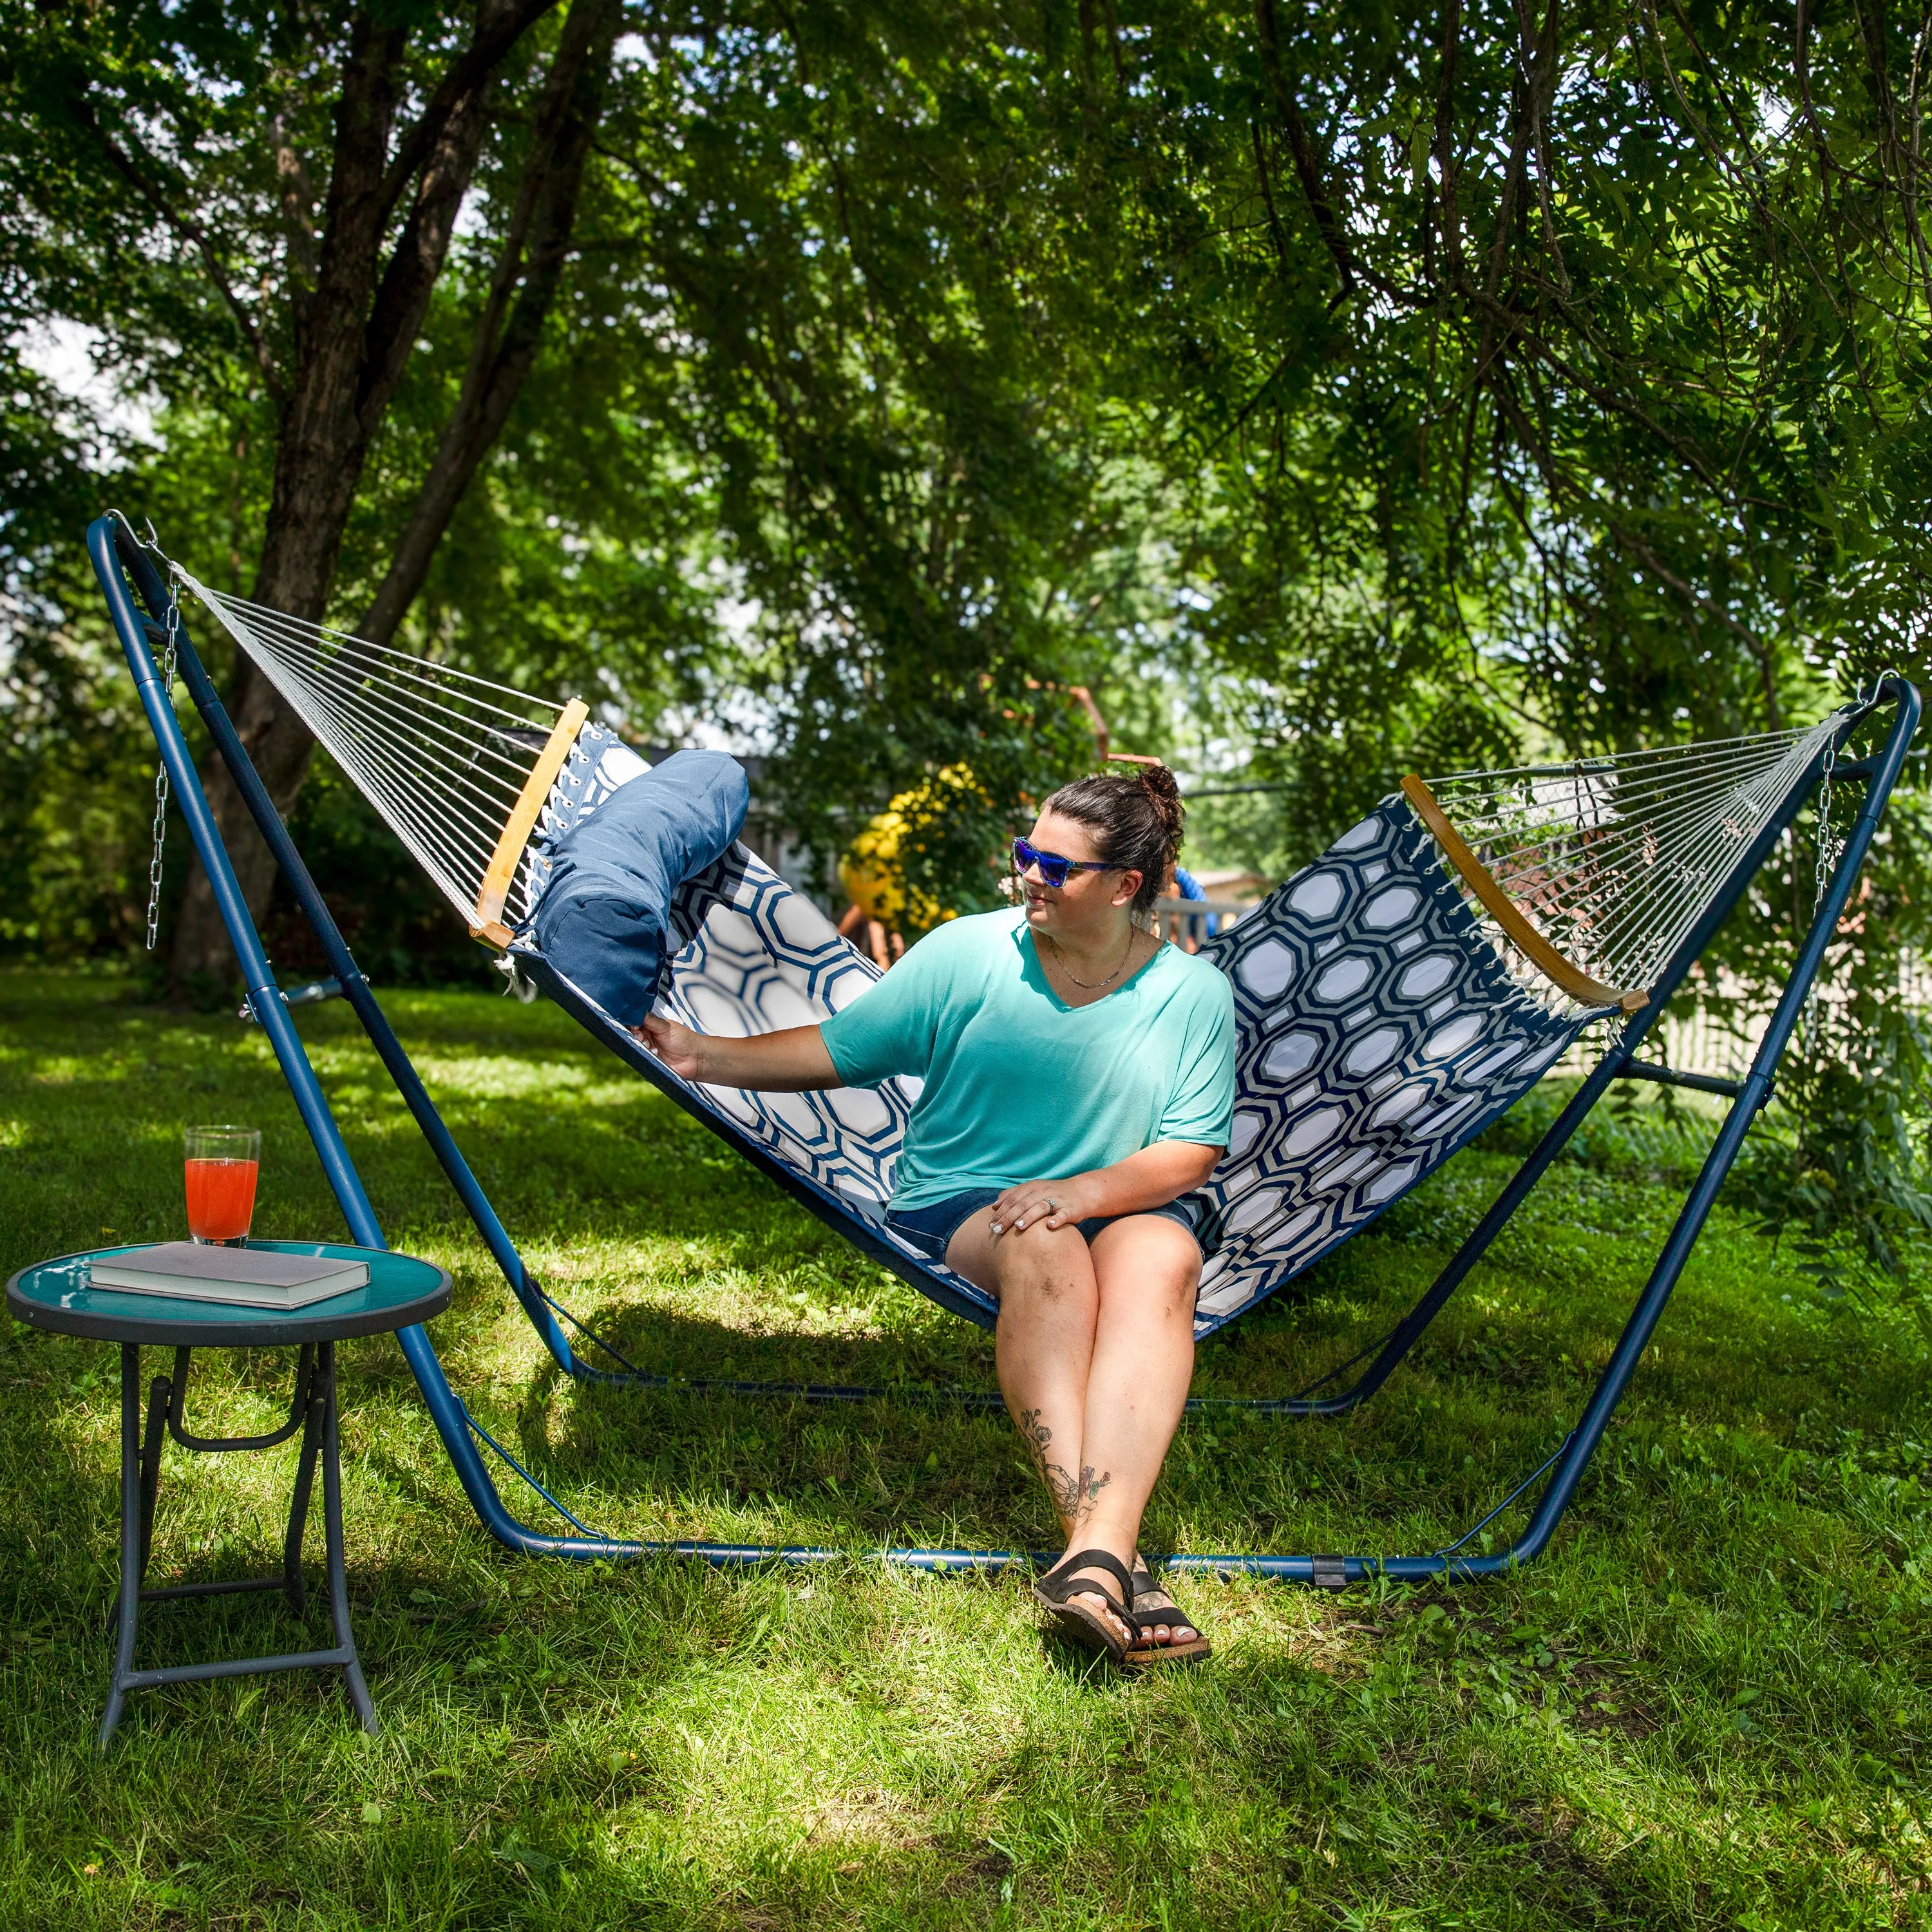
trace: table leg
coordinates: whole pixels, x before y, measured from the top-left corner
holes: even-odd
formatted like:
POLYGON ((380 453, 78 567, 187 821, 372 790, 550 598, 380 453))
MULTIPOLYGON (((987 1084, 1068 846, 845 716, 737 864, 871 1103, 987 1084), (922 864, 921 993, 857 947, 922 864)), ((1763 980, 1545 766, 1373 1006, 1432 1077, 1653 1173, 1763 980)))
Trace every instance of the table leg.
POLYGON ((116 1660, 110 1693, 97 1746, 104 1750, 119 1721, 132 1670, 141 1578, 142 1502, 140 1346, 124 1343, 122 1347, 121 1575, 116 1660))
POLYGON ((334 1342, 326 1341, 319 1344, 317 1370, 324 1402, 322 1463, 327 1570, 332 1619, 338 1648, 346 1656, 344 1667, 348 1691, 366 1732, 373 1736, 380 1733, 380 1727, 355 1648, 347 1604, 339 1460, 338 1416, 334 1342))
POLYGON ((180 1424, 179 1402, 186 1382, 186 1351, 178 1353, 174 1378, 156 1378, 146 1442, 142 1436, 139 1346, 123 1344, 122 1370, 121 1588, 116 1606, 117 1644, 112 1683, 98 1743, 104 1750, 121 1718, 129 1690, 291 1669, 334 1666, 344 1670, 350 1697, 365 1732, 376 1736, 380 1728, 354 1643, 346 1594, 334 1347, 326 1342, 316 1346, 313 1369, 298 1374, 298 1390, 288 1424, 264 1437, 218 1439, 196 1437, 180 1424), (268 1446, 302 1427, 303 1443, 281 1576, 179 1586, 143 1592, 161 1442, 154 1427, 154 1413, 192 1450, 218 1450, 268 1446), (141 1598, 174 1598, 284 1588, 302 1607, 301 1545, 316 1460, 322 1465, 328 1580, 336 1643, 332 1648, 136 1671, 134 1666, 136 1620, 141 1598))
POLYGON ((302 1436, 285 1541, 284 1585, 288 1602, 298 1616, 305 1611, 306 1594, 302 1571, 302 1549, 315 1468, 322 1432, 322 1400, 319 1393, 320 1376, 307 1347, 303 1348, 298 1366, 303 1384, 300 1396, 303 1404, 302 1436))
MULTIPOLYGON (((173 1387, 170 1377, 156 1376, 149 1384, 147 1420, 141 1461, 141 1498, 139 1581, 144 1581, 151 1555, 153 1522, 157 1501, 162 1449, 166 1432, 166 1418, 173 1387)), ((176 1376, 183 1373, 183 1361, 190 1352, 184 1349, 177 1352, 176 1376)))
MULTIPOLYGON (((172 1388, 169 1378, 157 1376, 149 1384, 146 1426, 140 1453, 139 1558, 136 1588, 143 1582, 151 1556, 153 1520, 157 1502, 161 1452, 166 1431, 166 1418, 172 1388)), ((118 1592, 108 1616, 110 1624, 118 1623, 121 1597, 118 1592)))

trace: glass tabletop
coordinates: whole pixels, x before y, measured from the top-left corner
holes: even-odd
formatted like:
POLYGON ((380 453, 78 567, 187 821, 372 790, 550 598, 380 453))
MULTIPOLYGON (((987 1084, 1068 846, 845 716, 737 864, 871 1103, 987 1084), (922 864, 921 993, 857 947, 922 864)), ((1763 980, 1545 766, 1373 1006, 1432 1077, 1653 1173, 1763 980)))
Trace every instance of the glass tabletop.
POLYGON ((192 1347, 280 1346, 348 1337, 410 1327, 441 1312, 450 1301, 450 1276, 439 1267, 412 1256, 341 1244, 250 1240, 244 1246, 292 1255, 366 1262, 370 1273, 366 1285, 298 1308, 280 1310, 91 1286, 88 1274, 92 1262, 135 1252, 152 1244, 123 1244, 57 1258, 21 1270, 6 1285, 8 1311, 32 1326, 99 1339, 192 1347))

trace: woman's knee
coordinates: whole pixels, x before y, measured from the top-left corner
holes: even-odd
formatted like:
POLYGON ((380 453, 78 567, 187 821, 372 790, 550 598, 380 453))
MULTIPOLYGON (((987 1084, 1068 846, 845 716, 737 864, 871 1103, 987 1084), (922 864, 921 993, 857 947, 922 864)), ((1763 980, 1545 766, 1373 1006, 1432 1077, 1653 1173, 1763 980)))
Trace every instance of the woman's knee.
POLYGON ((994 1238, 992 1258, 1001 1292, 1020 1292, 1047 1298, 1091 1298, 1096 1288, 1094 1267, 1084 1237, 1072 1226, 1052 1229, 1042 1226, 994 1238))
POLYGON ((1004 1304, 1016 1295, 1033 1300, 1052 1300, 1072 1295, 1091 1298, 1094 1292, 1094 1265, 1084 1238, 1072 1226, 1051 1229, 1043 1224, 994 1236, 990 1230, 989 1210, 981 1210, 956 1234, 946 1254, 947 1264, 1004 1304))
POLYGON ((1192 1315, 1202 1265, 1202 1252, 1190 1232, 1168 1217, 1145 1215, 1105 1229, 1093 1246, 1096 1284, 1103 1310, 1114 1304, 1129 1304, 1144 1309, 1152 1301, 1167 1313, 1192 1315))

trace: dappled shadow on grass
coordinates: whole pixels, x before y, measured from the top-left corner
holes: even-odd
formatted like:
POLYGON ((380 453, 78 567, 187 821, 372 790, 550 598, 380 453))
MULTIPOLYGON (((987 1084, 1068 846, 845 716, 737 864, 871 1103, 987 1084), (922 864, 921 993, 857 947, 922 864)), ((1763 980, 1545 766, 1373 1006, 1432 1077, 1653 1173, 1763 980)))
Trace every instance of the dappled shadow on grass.
MULTIPOLYGON (((110 1765, 88 1755, 105 1688, 115 1518, 112 1351, 15 1329, 0 1350, 0 1816, 21 1820, 22 1853, 0 1833, 0 1924, 32 1929, 232 1923, 304 1932, 372 1924, 761 1926, 1106 1924, 1856 1923, 1910 1918, 1928 1867, 1910 1812, 1932 1706, 1918 1661, 1932 1634, 1924 1407, 1917 1362, 1794 1300, 1766 1243, 1723 1215, 1706 1237, 1557 1545, 1532 1569, 1476 1588, 1310 1594, 1190 1576, 1177 1592, 1217 1646, 1210 1669, 1184 1680, 1120 1682, 1047 1646, 1019 1580, 912 1580, 862 1559, 808 1574, 516 1561, 477 1529, 390 1342, 343 1352, 351 1600, 386 1737, 364 1746, 329 1673, 138 1698, 110 1765)), ((992 1383, 988 1339, 887 1280, 552 1014, 467 997, 385 994, 497 1203, 548 1284, 647 1369, 732 1378, 992 1383)), ((543 1360, 343 1012, 301 1019, 386 1225, 455 1268, 462 1293, 434 1330, 464 1401, 591 1522, 624 1530, 872 1549, 888 1540, 1028 1546, 1049 1522, 1006 1419, 899 1400, 842 1407, 573 1385, 543 1360)), ((1149 1520, 1154 1548, 1426 1548, 1469 1520, 1549 1451, 1582 1402, 1678 1203, 1626 1174, 1562 1168, 1376 1402, 1339 1426, 1208 1414, 1183 1426, 1149 1520)), ((38 1005, 0 975, 10 1162, 0 1214, 9 1267, 99 1234, 177 1232, 174 1128, 188 1109, 262 1121, 274 1156, 264 1200, 276 1232, 313 1232, 334 1213, 260 1038, 229 1022, 61 998, 38 1005)), ((1460 1160, 1281 1298, 1202 1348, 1198 1387, 1256 1395, 1295 1388, 1380 1330, 1418 1293, 1509 1171, 1480 1151, 1460 1160)), ((170 1450, 157 1556, 165 1578, 271 1569, 292 1455, 200 1460, 170 1450)), ((158 1610, 143 1635, 145 1661, 276 1648, 301 1630, 268 1598, 158 1610)), ((256 1424, 286 1383, 286 1364, 218 1357, 206 1369, 205 1425, 256 1424)), ((535 1524, 544 1510, 506 1476, 506 1499, 535 1524)))
MULTIPOLYGON (((881 1540, 1051 1548, 1057 1539, 1044 1500, 1006 1415, 932 1399, 917 1385, 860 1402, 812 1402, 796 1396, 574 1383, 546 1360, 515 1402, 518 1456, 567 1498, 608 1497, 681 1534, 706 1534, 722 1540, 823 1541, 853 1549, 881 1540)), ((1184 1422, 1149 1515, 1148 1546, 1297 1551, 1341 1546, 1425 1550, 1446 1540, 1546 1455, 1552 1444, 1548 1406, 1518 1415, 1466 1394, 1410 1401, 1393 1396, 1348 1426, 1220 1411, 1184 1422)), ((652 1310, 610 1322, 627 1354, 676 1373, 795 1380, 825 1366, 821 1337, 752 1335, 717 1323, 652 1310)), ((840 1376, 879 1388, 904 1369, 904 1351, 896 1340, 843 1336, 831 1348, 840 1376)))

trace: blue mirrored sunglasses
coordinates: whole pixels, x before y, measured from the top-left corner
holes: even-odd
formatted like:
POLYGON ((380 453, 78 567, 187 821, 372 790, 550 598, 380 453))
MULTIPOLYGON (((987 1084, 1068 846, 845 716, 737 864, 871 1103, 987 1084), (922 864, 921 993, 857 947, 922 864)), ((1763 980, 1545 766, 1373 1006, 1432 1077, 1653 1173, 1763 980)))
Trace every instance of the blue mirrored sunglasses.
POLYGON ((1054 890, 1064 888, 1070 874, 1076 872, 1124 869, 1119 866, 1106 862, 1082 862, 1038 850, 1024 838, 1016 837, 1012 844, 1012 860, 1017 872, 1023 877, 1029 869, 1037 868, 1043 883, 1054 890))

